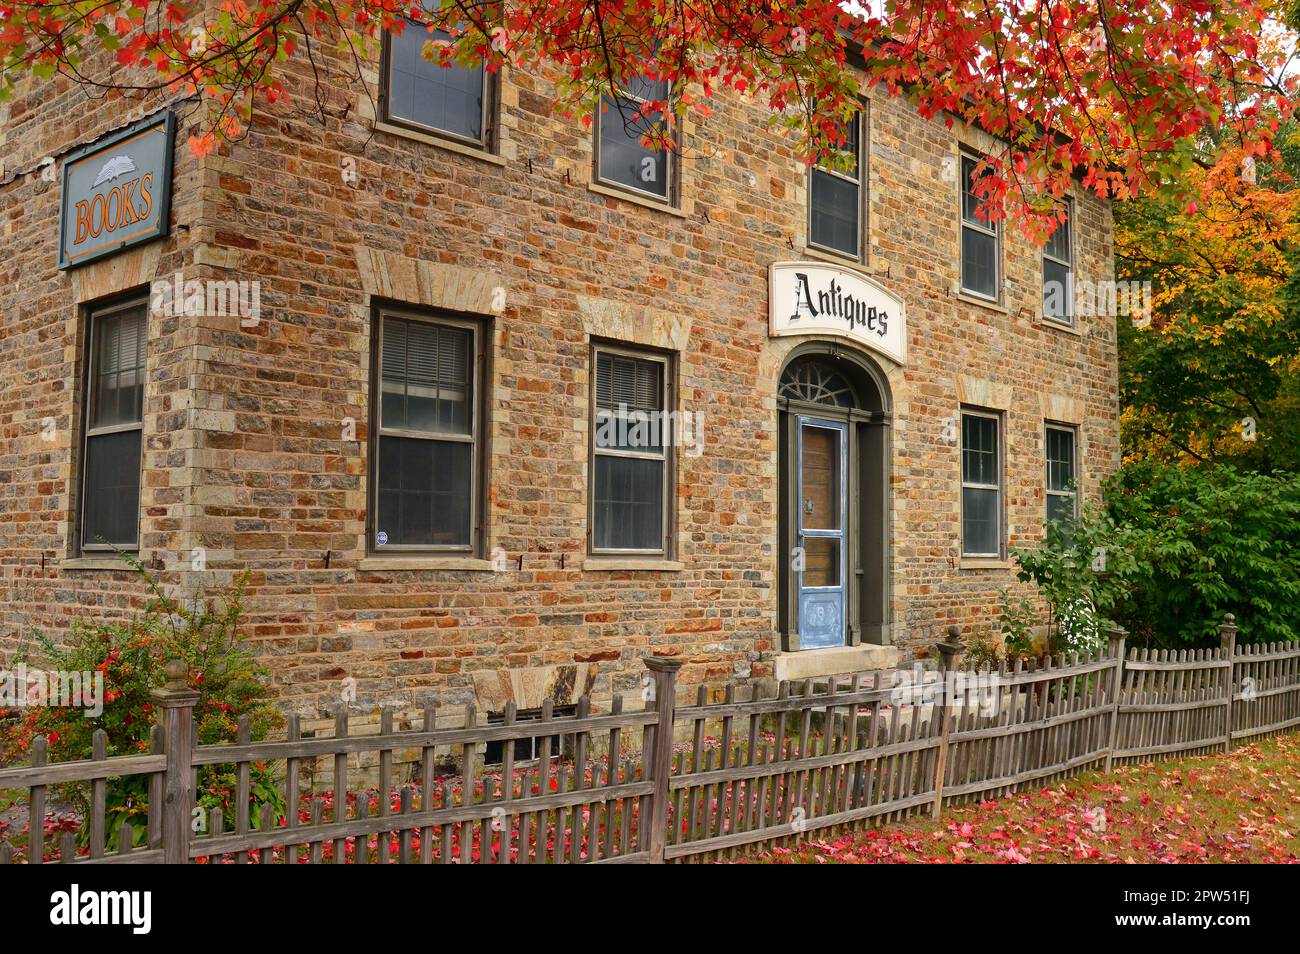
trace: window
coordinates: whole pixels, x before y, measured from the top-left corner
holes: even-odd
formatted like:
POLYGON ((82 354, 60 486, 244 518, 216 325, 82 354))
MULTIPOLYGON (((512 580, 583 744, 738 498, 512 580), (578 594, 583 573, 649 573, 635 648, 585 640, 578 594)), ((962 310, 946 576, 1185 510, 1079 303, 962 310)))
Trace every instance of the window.
POLYGON ((481 426, 477 397, 480 329, 473 323, 382 312, 379 323, 379 399, 377 403, 377 448, 371 454, 375 461, 372 546, 385 550, 427 550, 475 552, 478 544, 478 443, 481 426))
POLYGON ((1067 200, 1063 207, 1064 216, 1043 249, 1043 317, 1066 324, 1073 324, 1072 245, 1071 237, 1072 215, 1072 206, 1067 200))
POLYGON ((997 223, 976 217, 980 201, 972 190, 978 160, 971 156, 961 155, 962 190, 961 197, 961 285, 962 291, 996 301, 999 296, 999 232, 997 223))
POLYGON ((815 167, 810 171, 809 198, 810 219, 809 228, 809 242, 814 246, 856 258, 861 258, 862 164, 862 112, 856 112, 846 132, 847 140, 842 149, 853 157, 852 167, 843 172, 815 167))
POLYGON ((139 300, 93 312, 90 317, 86 389, 85 445, 82 475, 80 521, 80 546, 82 550, 137 549, 138 543, 142 442, 142 417, 146 364, 147 302, 139 300))
MULTIPOLYGON (((566 736, 561 732, 562 726, 550 727, 557 734, 516 739, 512 759, 515 766, 539 761, 545 755, 553 759, 563 756, 572 757, 575 737, 571 734, 566 736)), ((503 765, 505 760, 506 740, 491 740, 486 743, 484 765, 503 765)), ((516 712, 515 725, 541 721, 542 709, 526 709, 516 712)), ((553 706, 553 718, 564 718, 576 715, 576 706, 572 705, 553 706)), ((487 723, 491 726, 505 725, 502 713, 489 713, 487 723)))
POLYGON ((608 95, 603 96, 596 116, 596 174, 599 181, 648 195, 666 202, 672 202, 672 153, 667 149, 648 149, 642 142, 644 136, 663 121, 659 114, 637 115, 645 102, 664 102, 669 98, 670 86, 667 81, 635 78, 616 99, 608 95))
POLYGON ((1059 520, 1073 520, 1077 515, 1077 475, 1076 430, 1071 427, 1047 424, 1045 434, 1046 464, 1046 518, 1049 522, 1059 520))
POLYGON ((491 86, 484 66, 467 67, 456 64, 445 67, 423 56, 424 45, 431 40, 435 45, 450 42, 451 36, 443 30, 429 31, 425 26, 409 21, 400 35, 386 34, 384 76, 382 95, 384 116, 386 120, 428 131, 484 148, 490 148, 488 113, 491 86))
POLYGON ((672 440, 668 410, 670 371, 668 357, 598 345, 594 352, 595 382, 591 475, 590 552, 667 554, 669 537, 668 496, 671 485, 668 448, 672 440))
POLYGON ((997 414, 963 409, 961 426, 962 468, 962 556, 1001 558, 1002 516, 1002 480, 1000 430, 1001 419, 997 414))

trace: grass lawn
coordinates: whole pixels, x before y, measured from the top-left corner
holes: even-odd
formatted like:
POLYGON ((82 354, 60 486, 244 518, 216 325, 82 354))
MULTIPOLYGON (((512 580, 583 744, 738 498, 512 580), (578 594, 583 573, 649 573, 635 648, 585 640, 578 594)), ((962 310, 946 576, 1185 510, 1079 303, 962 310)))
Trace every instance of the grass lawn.
POLYGON ((840 837, 812 838, 798 847, 754 852, 745 861, 761 863, 1199 863, 1220 862, 1293 863, 1300 860, 1300 735, 1288 735, 1236 749, 1229 754, 1119 767, 1109 775, 1096 772, 999 800, 948 808, 940 821, 924 818, 840 837))

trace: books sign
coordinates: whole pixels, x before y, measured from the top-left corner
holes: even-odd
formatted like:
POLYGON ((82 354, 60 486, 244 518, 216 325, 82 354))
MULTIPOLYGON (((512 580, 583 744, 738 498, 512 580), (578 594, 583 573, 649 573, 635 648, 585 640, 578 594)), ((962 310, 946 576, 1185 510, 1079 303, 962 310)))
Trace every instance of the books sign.
POLYGON ((164 112, 104 138, 69 155, 63 166, 59 269, 68 269, 168 234, 175 115, 164 112))

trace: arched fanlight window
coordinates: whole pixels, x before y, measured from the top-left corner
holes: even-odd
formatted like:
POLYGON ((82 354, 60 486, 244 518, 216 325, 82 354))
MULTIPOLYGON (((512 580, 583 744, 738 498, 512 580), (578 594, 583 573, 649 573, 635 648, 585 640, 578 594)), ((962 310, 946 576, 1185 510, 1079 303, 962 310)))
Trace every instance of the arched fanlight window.
POLYGON ((793 362, 783 373, 780 384, 780 395, 788 399, 847 408, 857 407, 856 396, 847 379, 835 369, 823 362, 815 360, 802 360, 793 362))

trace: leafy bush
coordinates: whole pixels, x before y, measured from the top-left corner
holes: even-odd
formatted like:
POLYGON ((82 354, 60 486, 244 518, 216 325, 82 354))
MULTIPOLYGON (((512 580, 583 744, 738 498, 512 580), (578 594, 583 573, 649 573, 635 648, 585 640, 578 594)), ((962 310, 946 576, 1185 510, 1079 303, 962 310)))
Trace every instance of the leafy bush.
POLYGON ((1003 658, 1002 646, 992 631, 986 628, 981 628, 973 631, 964 641, 964 656, 963 661, 969 669, 977 670, 986 667, 997 670, 1003 658))
MULTIPOLYGON (((1012 548, 1011 554, 1020 567, 1016 577, 1023 582, 1033 582, 1048 606, 1047 637, 1049 652, 1086 652, 1104 647, 1108 617, 1129 595, 1135 570, 1131 530, 1117 525, 1099 506, 1085 506, 1077 520, 1049 522, 1042 545, 1030 548, 1012 548)), ((1031 626, 1036 619, 1027 600, 1016 607, 1009 607, 1005 592, 1003 598, 1002 630, 1007 636, 1008 650, 1023 654, 1029 650, 1031 626)))
POLYGON ((1019 658, 1026 659, 1034 655, 1034 628, 1038 623, 1038 616, 1030 600, 1025 597, 1013 605, 1008 591, 1004 588, 1000 595, 1001 614, 999 620, 999 630, 1002 635, 1006 656, 1010 659, 1019 658))
MULTIPOLYGON (((62 645, 43 633, 34 635, 36 653, 26 653, 24 661, 48 671, 103 673, 103 713, 92 718, 82 708, 41 705, 21 708, 18 720, 0 735, 0 751, 6 760, 25 758, 36 735, 46 735, 52 762, 90 758, 94 731, 106 730, 109 756, 148 752, 154 709, 150 691, 164 684, 164 665, 175 657, 188 664, 190 686, 201 694, 194 711, 199 744, 235 742, 239 717, 249 715, 252 740, 261 740, 282 718, 269 700, 264 670, 257 664, 250 649, 238 643, 237 634, 247 573, 220 600, 196 596, 179 601, 167 596, 139 562, 123 556, 146 582, 150 594, 142 612, 125 621, 76 620, 62 645)), ((122 822, 130 822, 138 842, 144 840, 148 795, 146 775, 108 780, 108 831, 115 833, 122 822)), ((197 800, 209 818, 211 809, 220 807, 227 820, 234 820, 235 774, 232 766, 204 766, 198 771, 197 800)), ((252 819, 259 819, 262 803, 271 803, 278 818, 284 811, 283 799, 271 770, 255 763, 250 777, 253 794, 252 819)), ((60 793, 85 817, 87 794, 83 786, 69 785, 60 793)))
POLYGON ((1242 643, 1282 641, 1300 638, 1300 475, 1243 473, 1228 465, 1186 467, 1148 462, 1126 463, 1107 486, 1108 512, 1116 525, 1123 528, 1134 560, 1127 577, 1134 587, 1132 599, 1123 600, 1118 617, 1138 641, 1165 647, 1217 645, 1219 625, 1225 613, 1235 613, 1242 643))
MULTIPOLYGON (((1105 508, 1086 507, 1076 523, 1050 525, 1040 546, 1012 549, 1021 582, 1033 582, 1048 608, 1047 627, 1051 651, 1081 651, 1104 644, 1105 619, 1113 619, 1129 629, 1131 644, 1170 648, 1215 646, 1219 641, 1219 625, 1227 612, 1236 615, 1241 643, 1300 640, 1300 475, 1243 473, 1228 465, 1183 466, 1140 461, 1127 463, 1105 486, 1105 508)), ((1028 599, 1013 606, 1004 592, 1000 626, 1010 655, 1027 653, 1038 617, 1028 599)))

